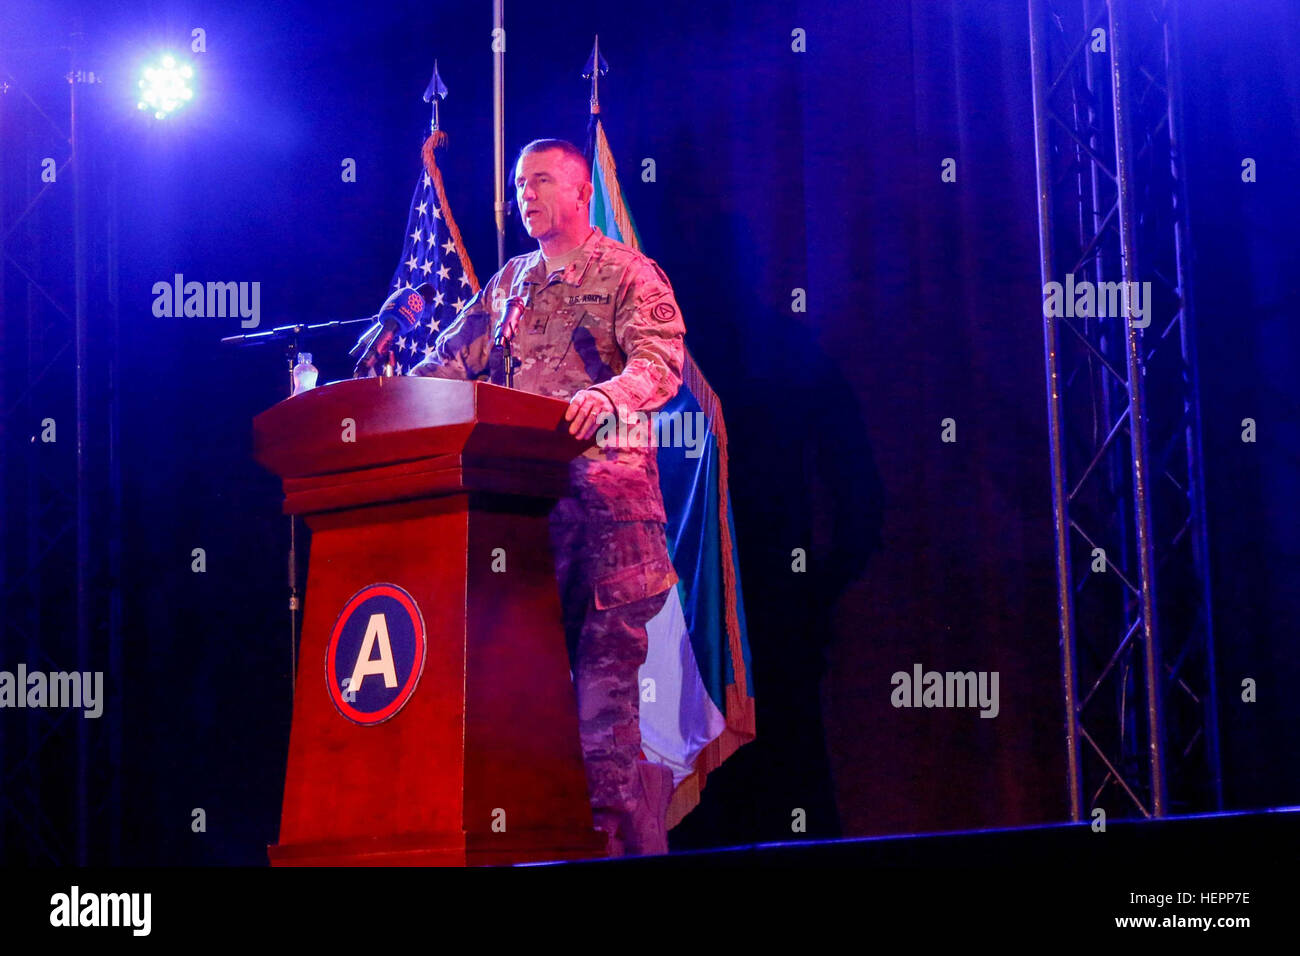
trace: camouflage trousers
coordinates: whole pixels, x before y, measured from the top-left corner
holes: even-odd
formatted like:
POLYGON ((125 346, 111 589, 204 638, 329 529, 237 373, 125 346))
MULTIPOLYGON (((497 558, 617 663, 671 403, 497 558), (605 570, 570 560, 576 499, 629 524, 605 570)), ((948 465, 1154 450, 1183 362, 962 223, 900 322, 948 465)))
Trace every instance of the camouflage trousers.
POLYGON ((608 834, 610 856, 667 853, 666 811, 673 787, 671 770, 641 758, 639 669, 647 657, 647 622, 661 609, 676 578, 668 556, 663 525, 655 522, 587 519, 577 504, 566 498, 551 513, 550 533, 564 624, 577 699, 580 736, 594 823, 608 834))

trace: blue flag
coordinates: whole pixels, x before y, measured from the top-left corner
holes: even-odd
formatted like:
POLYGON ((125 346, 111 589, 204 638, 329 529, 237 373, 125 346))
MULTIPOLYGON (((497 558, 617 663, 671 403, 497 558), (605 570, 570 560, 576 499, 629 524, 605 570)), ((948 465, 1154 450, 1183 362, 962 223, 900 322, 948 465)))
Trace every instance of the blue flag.
MULTIPOLYGON (((719 400, 687 352, 681 389, 660 413, 708 423, 702 447, 658 447, 657 459, 666 514, 669 552, 680 579, 662 609, 648 624, 649 650, 639 680, 654 680, 656 707, 642 707, 640 724, 645 757, 673 770, 675 787, 668 814, 668 826, 673 827, 697 805, 708 774, 755 735, 755 707, 733 517, 728 489, 726 429, 719 400)), ((594 186, 589 218, 607 235, 640 250, 641 241, 621 193, 612 156, 599 117, 594 114, 588 151, 594 186)))

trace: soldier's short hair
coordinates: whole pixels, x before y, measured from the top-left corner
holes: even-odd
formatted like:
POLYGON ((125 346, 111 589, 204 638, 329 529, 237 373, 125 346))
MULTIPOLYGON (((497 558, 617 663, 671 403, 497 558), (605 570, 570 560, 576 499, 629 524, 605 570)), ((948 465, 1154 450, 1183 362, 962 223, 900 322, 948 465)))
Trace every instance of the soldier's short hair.
POLYGON ((590 180, 590 169, 585 156, 572 142, 562 139, 544 138, 535 140, 527 144, 520 150, 514 165, 516 169, 520 160, 527 154, 553 150, 559 151, 576 162, 582 170, 586 179, 590 180))

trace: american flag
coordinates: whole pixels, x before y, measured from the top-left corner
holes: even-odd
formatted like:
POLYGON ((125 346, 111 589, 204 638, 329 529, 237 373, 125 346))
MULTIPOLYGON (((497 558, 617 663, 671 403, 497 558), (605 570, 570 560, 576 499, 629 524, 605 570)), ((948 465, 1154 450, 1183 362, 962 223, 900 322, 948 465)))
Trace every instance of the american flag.
POLYGON ((422 174, 414 192, 400 262, 394 274, 391 289, 413 288, 427 282, 436 289, 431 308, 426 309, 423 322, 407 335, 398 338, 396 343, 397 373, 402 374, 431 354, 438 333, 451 323, 477 290, 471 264, 462 261, 465 255, 459 236, 439 201, 432 177, 426 169, 422 174))

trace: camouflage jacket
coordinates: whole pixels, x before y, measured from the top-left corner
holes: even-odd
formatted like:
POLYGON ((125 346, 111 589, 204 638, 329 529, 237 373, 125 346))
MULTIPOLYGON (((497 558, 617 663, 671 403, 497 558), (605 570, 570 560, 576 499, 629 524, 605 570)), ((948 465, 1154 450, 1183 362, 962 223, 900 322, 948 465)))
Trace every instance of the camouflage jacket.
MULTIPOLYGON (((684 324, 669 281, 654 261, 594 228, 577 257, 564 268, 548 275, 540 249, 512 259, 475 295, 437 339, 432 353, 407 374, 504 383, 501 350, 492 348, 492 332, 507 297, 519 295, 531 304, 521 319, 512 343, 515 388, 568 401, 579 389, 596 388, 608 397, 619 415, 656 411, 675 395, 680 385, 684 355, 684 324)), ((571 463, 570 490, 588 515, 615 520, 665 521, 654 447, 592 447, 571 463)))

